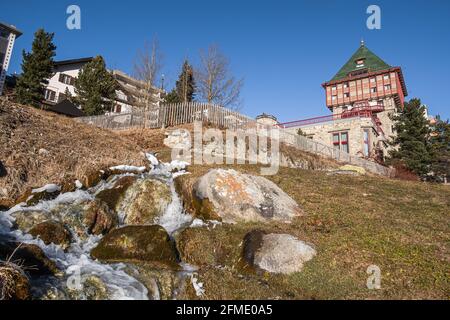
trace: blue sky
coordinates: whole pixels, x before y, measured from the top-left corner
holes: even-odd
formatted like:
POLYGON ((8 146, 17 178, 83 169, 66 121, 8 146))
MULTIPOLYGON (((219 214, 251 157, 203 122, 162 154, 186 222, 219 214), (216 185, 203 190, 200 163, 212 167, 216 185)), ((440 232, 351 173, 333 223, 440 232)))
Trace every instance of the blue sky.
POLYGON ((434 0, 406 1, 324 0, 320 1, 246 0, 137 1, 30 0, 26 1, 6 1, 1 5, 0 20, 15 25, 25 34, 17 40, 9 72, 20 71, 21 51, 30 49, 34 31, 41 27, 55 33, 58 60, 103 54, 109 67, 131 73, 137 50, 156 35, 164 54, 164 72, 167 86, 172 87, 178 75, 183 59, 187 57, 195 64, 198 60, 199 50, 216 43, 230 60, 233 75, 244 78, 245 84, 242 92, 243 112, 251 116, 264 112, 275 114, 282 122, 327 114, 324 91, 320 84, 331 78, 359 46, 360 39, 364 38, 367 46, 389 64, 402 67, 409 93, 408 98, 419 97, 428 105, 431 114, 440 114, 445 118, 450 118, 450 58, 450 1, 434 0), (80 5, 82 17, 82 29, 71 31, 66 28, 66 8, 71 4, 80 5), (382 30, 369 30, 366 26, 366 9, 371 3, 381 6, 382 30))

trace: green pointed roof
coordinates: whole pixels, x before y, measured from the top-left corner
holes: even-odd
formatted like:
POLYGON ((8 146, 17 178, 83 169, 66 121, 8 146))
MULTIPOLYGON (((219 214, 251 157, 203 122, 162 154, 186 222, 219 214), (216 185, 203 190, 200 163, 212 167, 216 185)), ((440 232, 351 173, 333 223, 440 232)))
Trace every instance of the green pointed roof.
POLYGON ((363 70, 368 69, 368 72, 374 72, 391 68, 391 66, 386 63, 366 47, 363 41, 361 41, 361 45, 348 61, 338 72, 330 81, 340 80, 347 77, 351 72, 359 70, 363 70), (364 58, 364 67, 357 67, 356 61, 364 58))

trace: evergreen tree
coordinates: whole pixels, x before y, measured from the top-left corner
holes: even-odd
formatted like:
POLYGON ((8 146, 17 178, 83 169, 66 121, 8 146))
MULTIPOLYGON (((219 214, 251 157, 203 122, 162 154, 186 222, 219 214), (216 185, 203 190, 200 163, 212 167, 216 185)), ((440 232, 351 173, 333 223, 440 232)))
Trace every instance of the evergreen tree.
POLYGON ((192 102, 194 98, 195 90, 194 72, 192 67, 186 59, 183 65, 182 70, 178 80, 176 83, 176 92, 179 98, 180 102, 192 102))
POLYGON ((432 159, 431 166, 431 170, 436 180, 441 181, 447 181, 450 177, 450 125, 449 120, 445 121, 441 120, 439 116, 436 116, 436 122, 432 129, 431 137, 430 141, 431 145, 431 153, 432 159))
POLYGON ((174 89, 168 93, 164 98, 164 102, 167 103, 177 103, 181 102, 181 101, 178 95, 176 90, 174 89))
POLYGON ((100 115, 111 110, 116 96, 115 91, 117 87, 117 83, 113 76, 106 68, 104 60, 101 56, 97 56, 90 62, 84 65, 80 70, 78 77, 75 82, 76 101, 82 108, 83 112, 87 115, 100 115))
POLYGON ((397 115, 393 116, 394 124, 394 129, 397 134, 390 143, 393 148, 390 152, 390 162, 396 160, 402 163, 410 170, 418 175, 423 177, 430 172, 431 156, 430 152, 429 135, 430 131, 428 119, 425 118, 425 108, 421 103, 420 99, 414 98, 404 104, 404 109, 397 115))
POLYGON ((48 79, 52 76, 53 64, 53 58, 55 55, 56 46, 52 43, 54 34, 45 32, 43 29, 39 29, 35 34, 31 52, 27 52, 23 51, 22 71, 23 71, 17 82, 17 86, 16 90, 18 101, 23 104, 30 104, 36 106, 38 106, 44 98, 45 85, 48 84, 48 79))

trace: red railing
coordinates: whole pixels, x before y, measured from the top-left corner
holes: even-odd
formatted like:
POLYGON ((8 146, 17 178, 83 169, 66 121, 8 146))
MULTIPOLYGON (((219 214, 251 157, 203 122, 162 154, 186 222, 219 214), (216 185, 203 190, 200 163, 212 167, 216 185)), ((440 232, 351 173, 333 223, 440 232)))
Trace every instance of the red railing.
POLYGON ((373 122, 374 126, 379 134, 384 134, 384 133, 381 127, 381 122, 377 116, 373 114, 384 110, 384 106, 380 105, 371 106, 367 105, 361 105, 340 114, 335 114, 294 121, 278 124, 279 127, 284 128, 300 127, 309 125, 340 120, 354 118, 371 118, 373 122))

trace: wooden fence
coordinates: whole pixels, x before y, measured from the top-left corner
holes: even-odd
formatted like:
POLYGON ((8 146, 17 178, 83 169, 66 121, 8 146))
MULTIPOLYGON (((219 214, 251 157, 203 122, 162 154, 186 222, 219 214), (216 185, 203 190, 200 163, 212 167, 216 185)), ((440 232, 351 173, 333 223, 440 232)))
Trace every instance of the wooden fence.
MULTIPOLYGON (((164 104, 157 108, 147 111, 138 111, 124 114, 96 116, 76 118, 78 121, 103 128, 115 130, 125 130, 135 128, 163 128, 177 126, 183 124, 187 124, 199 121, 222 128, 234 129, 259 128, 264 128, 264 126, 258 123, 254 119, 223 107, 211 104, 194 102, 192 103, 164 104)), ((374 162, 351 155, 348 153, 302 136, 291 133, 280 127, 280 142, 287 144, 301 150, 327 157, 343 163, 347 163, 362 167, 371 172, 386 176, 392 175, 392 169, 385 167, 374 162)))

